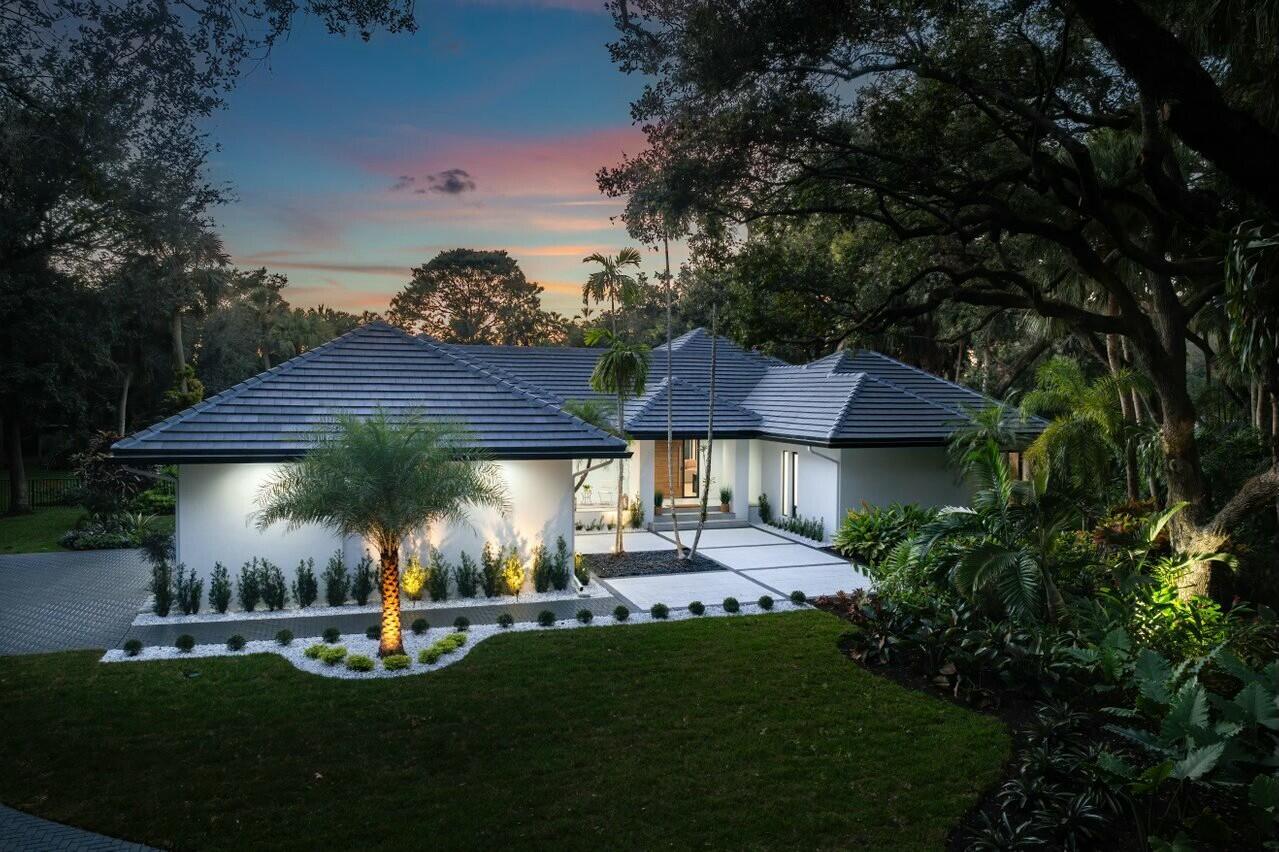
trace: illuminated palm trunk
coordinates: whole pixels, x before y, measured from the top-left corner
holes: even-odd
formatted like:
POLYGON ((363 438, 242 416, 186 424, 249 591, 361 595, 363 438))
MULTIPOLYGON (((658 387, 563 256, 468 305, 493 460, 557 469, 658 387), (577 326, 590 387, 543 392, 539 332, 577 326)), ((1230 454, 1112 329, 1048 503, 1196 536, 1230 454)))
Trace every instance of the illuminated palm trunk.
POLYGON ((381 604, 381 631, 378 655, 383 657, 404 654, 402 635, 399 590, 398 546, 381 548, 379 573, 381 604))

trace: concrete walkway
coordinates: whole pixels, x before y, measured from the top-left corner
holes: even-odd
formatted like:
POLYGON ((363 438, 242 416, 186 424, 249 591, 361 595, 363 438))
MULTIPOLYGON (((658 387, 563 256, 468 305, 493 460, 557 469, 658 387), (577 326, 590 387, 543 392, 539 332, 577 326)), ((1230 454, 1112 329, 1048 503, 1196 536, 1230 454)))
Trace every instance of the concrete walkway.
POLYGON ((9 852, 46 852, 50 850, 66 850, 70 852, 149 852, 152 848, 143 845, 115 839, 37 817, 0 805, 0 848, 9 852))
MULTIPOLYGON (((659 602, 672 607, 684 607, 694 600, 716 605, 731 595, 742 602, 752 602, 764 595, 783 599, 798 589, 810 597, 869 587, 869 579, 846 560, 808 544, 798 543, 758 527, 706 529, 701 536, 698 553, 724 566, 726 571, 711 571, 653 576, 613 578, 599 581, 616 595, 637 608, 646 609, 659 602)), ((651 539, 663 539, 668 547, 674 548, 673 534, 669 532, 627 533, 626 546, 631 549, 632 536, 648 550, 657 549, 651 539)), ((681 541, 687 548, 693 540, 689 531, 681 531, 681 541)))
POLYGON ((138 550, 104 550, 0 556, 0 654, 17 654, 91 648, 117 648, 148 593, 149 570, 138 550))

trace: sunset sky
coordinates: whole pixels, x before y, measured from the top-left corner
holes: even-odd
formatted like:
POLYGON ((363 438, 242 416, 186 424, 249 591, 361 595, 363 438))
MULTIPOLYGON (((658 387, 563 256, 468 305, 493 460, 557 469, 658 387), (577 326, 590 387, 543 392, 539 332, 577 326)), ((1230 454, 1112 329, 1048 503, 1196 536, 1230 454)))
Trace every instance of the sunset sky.
MULTIPOLYGON (((418 4, 420 29, 414 36, 377 34, 370 43, 328 35, 312 21, 301 24, 273 53, 268 64, 251 68, 210 130, 222 149, 213 157, 213 177, 229 183, 238 199, 215 214, 235 264, 286 273, 291 282, 287 298, 295 305, 325 304, 348 310, 381 310, 408 279, 410 269, 449 247, 506 248, 517 258, 528 277, 545 285, 544 306, 571 315, 579 309, 584 254, 628 245, 624 228, 609 221, 621 206, 600 196, 594 181, 595 170, 643 147, 641 132, 630 123, 628 105, 642 83, 619 73, 609 60, 606 43, 615 36, 610 18, 598 2, 445 2, 418 4)), ((646 251, 646 269, 657 270, 657 255, 646 251)))

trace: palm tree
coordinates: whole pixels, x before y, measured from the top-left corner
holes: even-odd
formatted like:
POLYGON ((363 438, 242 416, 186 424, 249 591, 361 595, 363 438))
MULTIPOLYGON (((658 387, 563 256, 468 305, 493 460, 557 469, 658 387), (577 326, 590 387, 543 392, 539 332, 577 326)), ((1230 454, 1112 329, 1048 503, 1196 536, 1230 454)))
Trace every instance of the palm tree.
MULTIPOLYGON (((606 347, 596 364, 590 380, 591 387, 598 392, 616 394, 616 433, 625 441, 624 418, 624 402, 626 397, 644 393, 649 365, 649 350, 647 346, 627 343, 607 329, 596 327, 586 333, 586 343, 590 346, 602 346, 606 347)), ((617 477, 616 535, 614 554, 619 555, 623 553, 623 465, 619 462, 617 477)))
POLYGON ((615 257, 596 252, 583 259, 583 263, 599 263, 601 268, 589 276, 583 288, 583 298, 584 312, 588 307, 591 300, 598 302, 608 301, 612 334, 617 336, 617 304, 629 305, 635 302, 639 294, 639 284, 635 277, 624 272, 625 267, 639 268, 641 260, 639 250, 628 247, 621 249, 615 257))
MULTIPOLYGON (((1123 368, 1090 381, 1076 361, 1065 357, 1054 357, 1043 364, 1036 373, 1036 387, 1024 396, 1022 412, 1050 418, 1050 423, 1026 451, 1027 459, 1033 467, 1042 466, 1055 477, 1066 481, 1081 492, 1100 495, 1118 458, 1126 458, 1130 448, 1135 452, 1135 428, 1125 417, 1118 401, 1145 387, 1141 376, 1123 368)), ((1129 468, 1126 479, 1130 499, 1136 499, 1136 471, 1129 468)))
POLYGON ((663 241, 665 264, 664 278, 666 287, 666 302, 665 306, 666 324, 666 380, 667 384, 666 407, 666 449, 667 493, 671 496, 672 506, 671 521, 677 562, 686 559, 686 553, 681 541, 678 514, 674 506, 675 491, 673 477, 673 349, 672 304, 674 284, 670 269, 669 236, 663 235, 663 241))
POLYGON ((364 420, 350 415, 337 417, 335 430, 317 436, 315 445, 298 463, 281 466, 259 491, 256 523, 262 531, 281 520, 291 528, 320 523, 344 535, 358 535, 377 549, 379 560, 379 582, 382 606, 379 656, 403 654, 399 590, 400 544, 406 535, 435 523, 463 520, 469 507, 490 506, 506 511, 507 501, 497 468, 469 445, 467 431, 451 423, 425 421, 416 416, 392 418, 381 409, 364 420))
POLYGON ((958 591, 972 600, 994 596, 1014 620, 1035 620, 1042 614, 1055 621, 1064 605, 1054 580, 1060 535, 1075 519, 1067 508, 1060 508, 1047 493, 1047 473, 1041 469, 1032 481, 1015 480, 996 442, 990 441, 969 453, 964 476, 975 485, 971 508, 946 508, 920 531, 921 555, 925 555, 941 542, 959 544, 949 566, 951 578, 958 591))

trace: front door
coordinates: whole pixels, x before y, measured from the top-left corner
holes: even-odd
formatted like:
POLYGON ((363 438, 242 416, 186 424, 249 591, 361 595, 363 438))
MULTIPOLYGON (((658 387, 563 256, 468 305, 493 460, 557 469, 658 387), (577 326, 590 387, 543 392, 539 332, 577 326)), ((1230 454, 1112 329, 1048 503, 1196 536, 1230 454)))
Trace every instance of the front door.
POLYGON ((681 498, 694 498, 699 496, 700 470, 700 441, 695 439, 681 441, 681 498))

